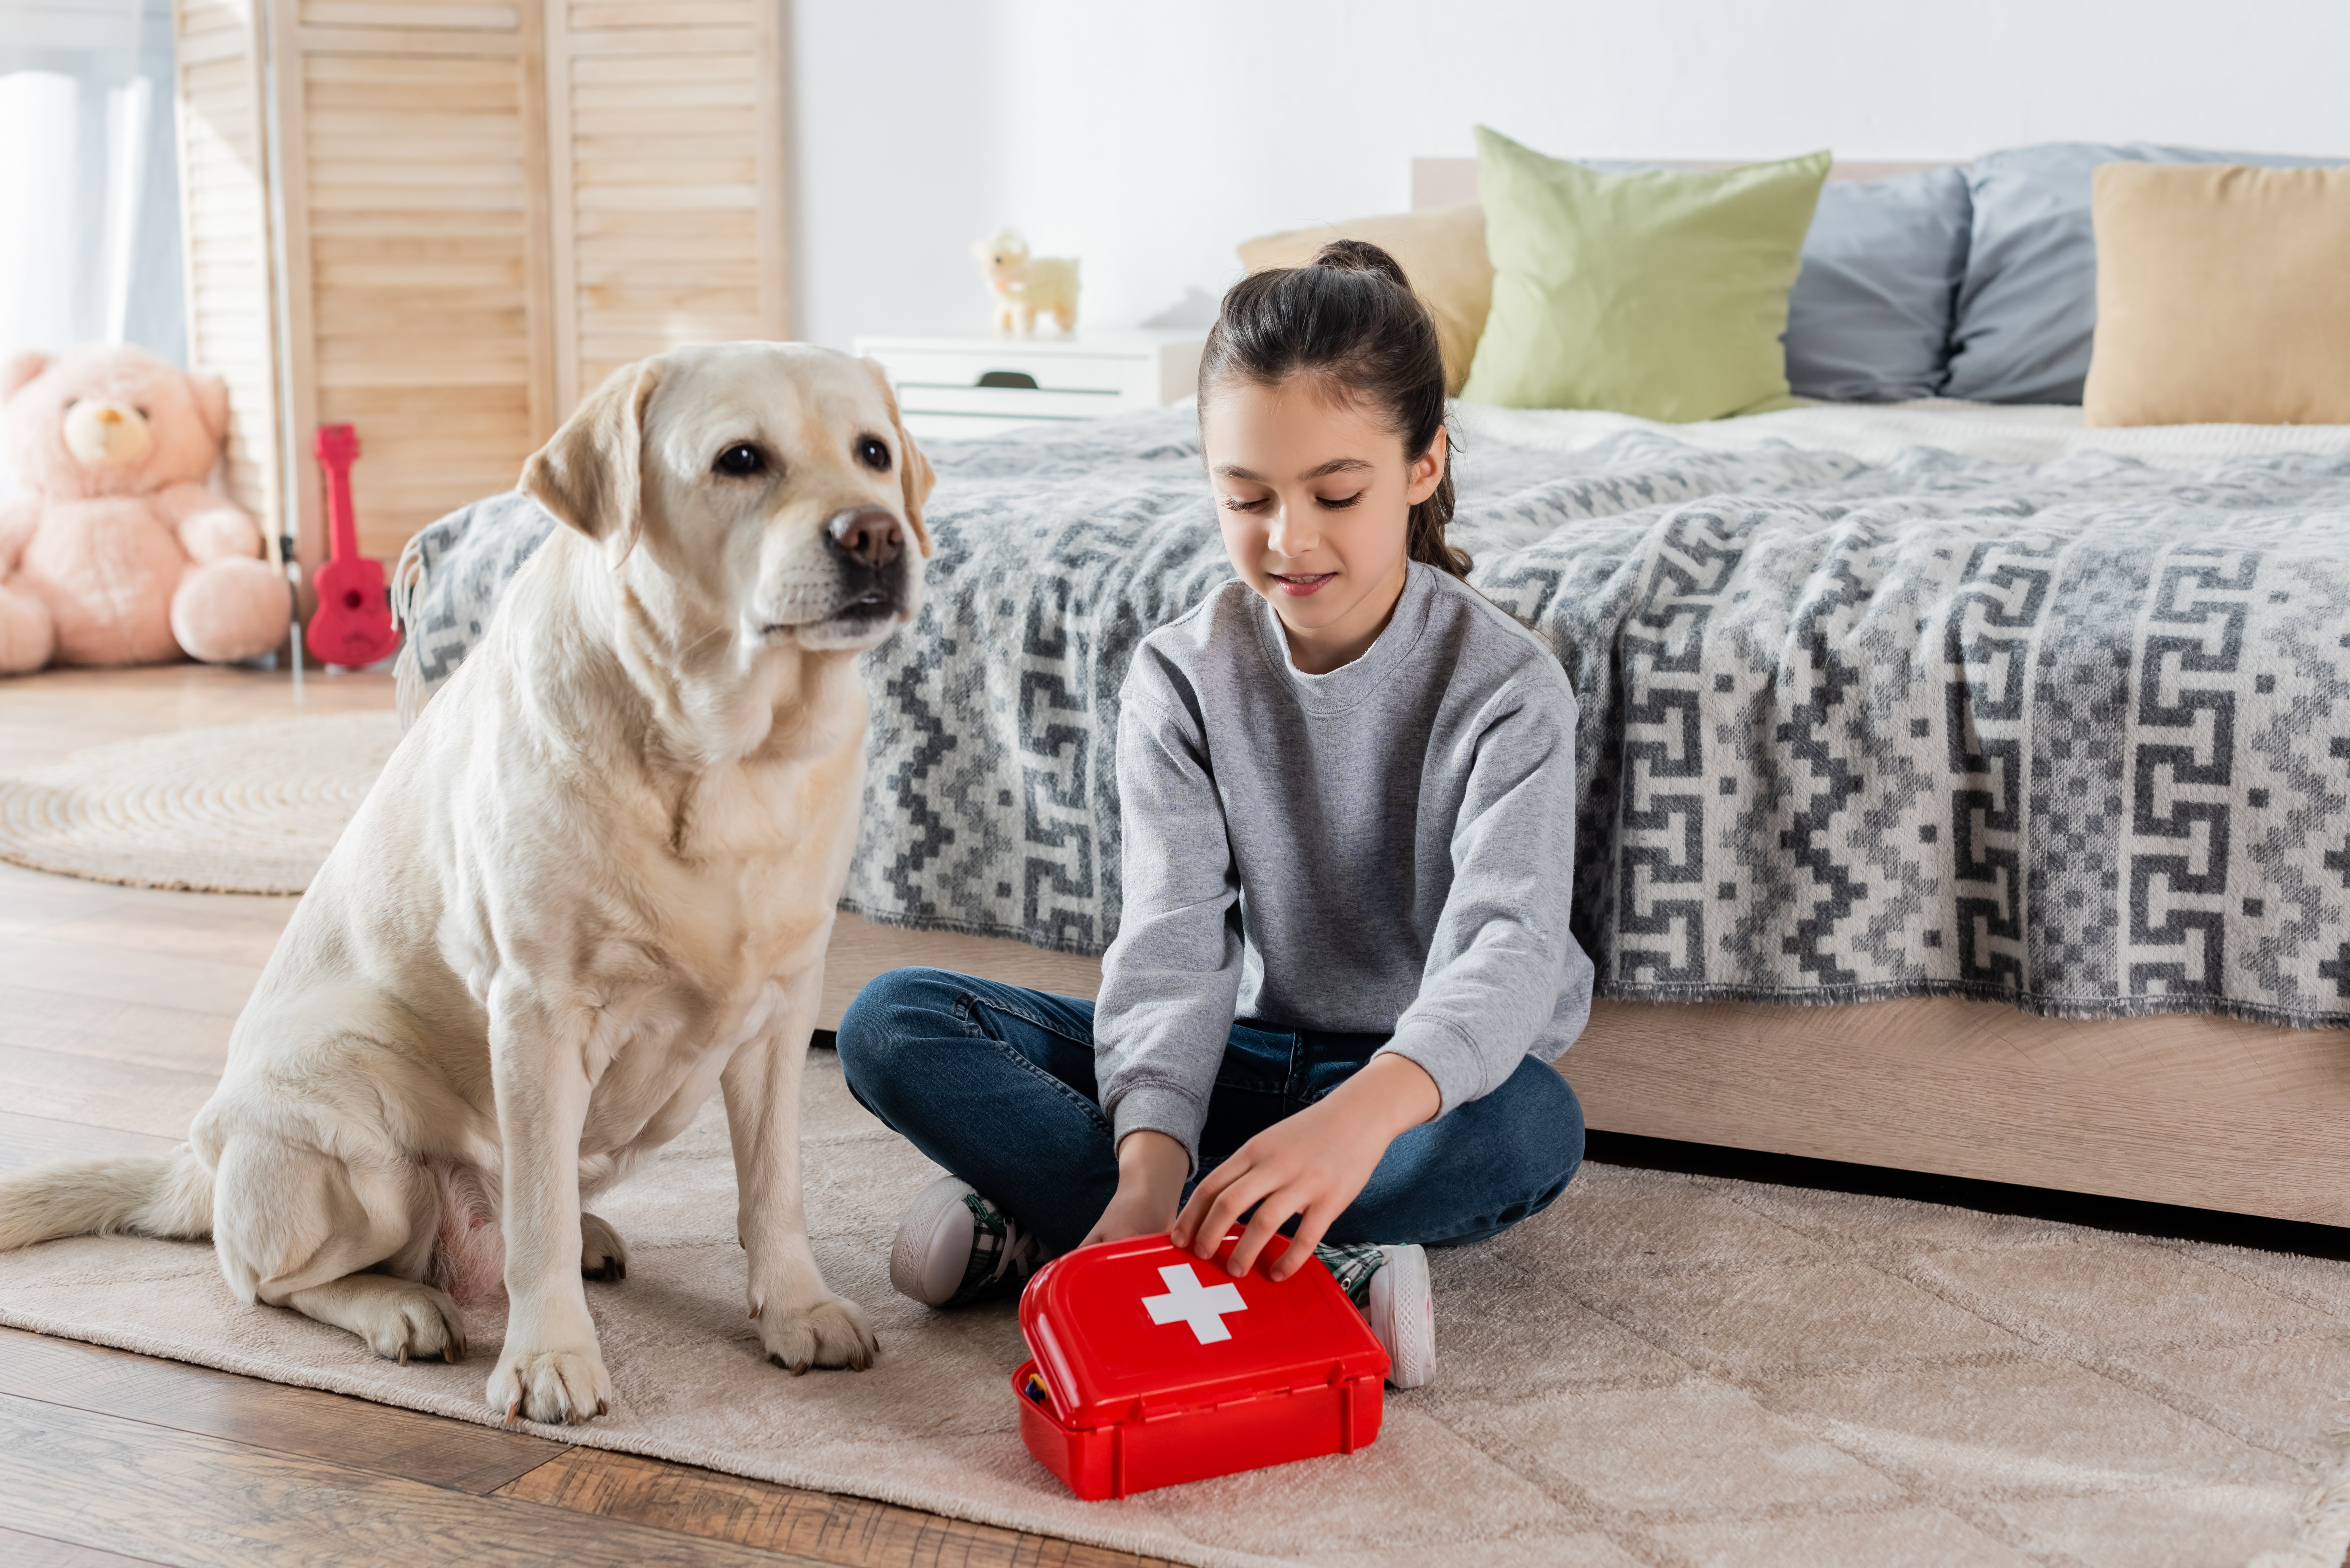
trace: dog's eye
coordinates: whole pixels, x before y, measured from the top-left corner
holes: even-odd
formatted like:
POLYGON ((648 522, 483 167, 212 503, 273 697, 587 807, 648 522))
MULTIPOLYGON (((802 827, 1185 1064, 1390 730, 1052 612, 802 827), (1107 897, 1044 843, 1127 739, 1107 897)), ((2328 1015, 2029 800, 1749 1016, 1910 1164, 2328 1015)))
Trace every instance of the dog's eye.
POLYGON ((723 451, 713 463, 714 472, 733 477, 747 477, 764 472, 768 467, 768 457, 759 447, 749 443, 736 443, 723 451))
POLYGON ((151 419, 149 409, 143 406, 138 406, 133 410, 143 421, 151 419))
POLYGON ((859 460, 877 472, 888 472, 891 461, 890 454, 885 443, 876 437, 865 436, 858 441, 857 454, 859 460))

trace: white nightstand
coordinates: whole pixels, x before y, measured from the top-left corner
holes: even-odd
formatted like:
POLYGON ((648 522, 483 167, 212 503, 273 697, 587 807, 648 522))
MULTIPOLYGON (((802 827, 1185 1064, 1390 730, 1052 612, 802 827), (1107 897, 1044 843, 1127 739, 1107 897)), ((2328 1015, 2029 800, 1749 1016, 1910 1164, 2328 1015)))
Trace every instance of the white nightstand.
POLYGON ((1198 331, 1081 331, 1065 337, 1044 334, 1032 337, 858 337, 853 350, 879 360, 890 376, 907 428, 917 438, 968 438, 1035 424, 1092 419, 1173 402, 1194 392, 1203 334, 1198 331))

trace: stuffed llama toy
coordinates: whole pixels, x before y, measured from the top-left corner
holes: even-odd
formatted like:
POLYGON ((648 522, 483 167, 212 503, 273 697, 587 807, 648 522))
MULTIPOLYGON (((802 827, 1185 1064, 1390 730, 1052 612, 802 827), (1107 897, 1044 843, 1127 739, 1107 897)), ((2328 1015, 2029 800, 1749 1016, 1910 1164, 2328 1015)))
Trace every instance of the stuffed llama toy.
POLYGON ((1075 258, 1033 257, 1025 240, 1008 228, 972 245, 972 254, 982 262, 987 283, 998 299, 997 326, 1000 335, 1011 335, 1016 316, 1021 334, 1032 333, 1038 315, 1051 315, 1064 334, 1075 328, 1078 291, 1078 263, 1075 258))
POLYGON ((286 580, 263 559, 263 537, 250 516, 206 486, 227 426, 227 392, 220 377, 187 373, 134 347, 105 347, 20 355, 0 369, 0 441, 23 493, 0 501, 0 674, 27 673, 49 663, 103 666, 161 662, 186 656, 215 663, 268 651, 286 639, 290 611, 286 580))

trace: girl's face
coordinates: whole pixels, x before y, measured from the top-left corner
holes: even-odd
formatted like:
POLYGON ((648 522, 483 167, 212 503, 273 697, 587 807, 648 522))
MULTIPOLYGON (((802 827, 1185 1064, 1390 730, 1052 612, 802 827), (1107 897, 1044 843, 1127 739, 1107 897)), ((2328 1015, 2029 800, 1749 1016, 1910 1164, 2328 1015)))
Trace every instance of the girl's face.
POLYGON ((1370 410, 1335 398, 1308 378, 1295 377, 1275 386, 1237 380, 1215 387, 1201 410, 1202 448, 1218 503, 1222 538, 1235 571, 1275 608, 1299 670, 1320 674, 1349 662, 1369 648, 1384 627, 1407 580, 1409 508, 1430 495, 1443 477, 1446 444, 1441 430, 1428 452, 1408 461, 1397 435, 1370 410))

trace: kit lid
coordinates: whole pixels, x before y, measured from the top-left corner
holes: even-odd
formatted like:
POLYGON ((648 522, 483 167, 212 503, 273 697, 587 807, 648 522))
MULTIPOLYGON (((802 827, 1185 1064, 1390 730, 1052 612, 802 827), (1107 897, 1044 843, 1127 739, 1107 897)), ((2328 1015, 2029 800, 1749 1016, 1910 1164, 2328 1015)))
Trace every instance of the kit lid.
POLYGON ((1364 1376, 1385 1377, 1388 1359, 1360 1314, 1315 1258, 1279 1284, 1262 1272, 1287 1249, 1287 1239, 1274 1236, 1248 1274, 1234 1280, 1225 1267, 1242 1231, 1235 1227, 1210 1262, 1175 1247, 1163 1234, 1083 1247, 1051 1262, 1033 1277, 1020 1300, 1021 1326, 1065 1425, 1091 1428, 1364 1376))

